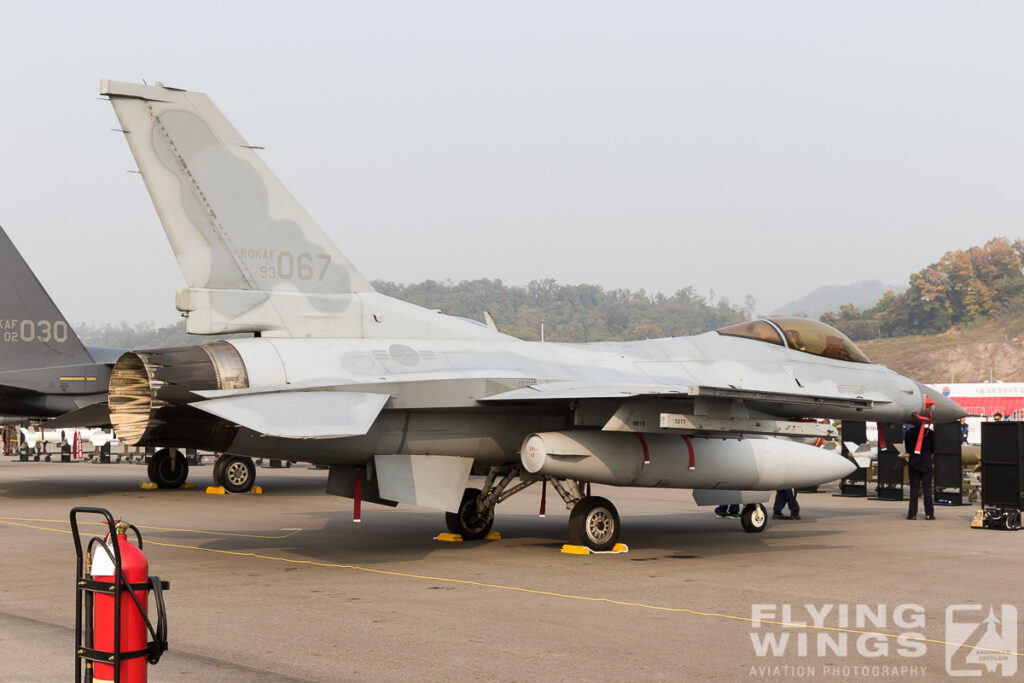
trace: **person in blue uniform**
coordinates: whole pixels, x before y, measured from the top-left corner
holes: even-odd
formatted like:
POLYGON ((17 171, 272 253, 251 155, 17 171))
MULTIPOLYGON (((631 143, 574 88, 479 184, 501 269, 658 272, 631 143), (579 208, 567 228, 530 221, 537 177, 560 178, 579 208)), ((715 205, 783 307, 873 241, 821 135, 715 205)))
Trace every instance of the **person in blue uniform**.
POLYGON ((796 495, 795 489, 785 489, 777 490, 775 501, 773 507, 773 519, 778 520, 792 519, 793 520, 800 520, 800 510, 796 495), (783 515, 783 509, 788 505, 790 516, 783 515))
POLYGON ((918 499, 919 491, 923 490, 925 520, 934 520, 933 485, 933 475, 934 433, 929 429, 921 425, 914 425, 906 432, 904 442, 908 458, 910 493, 909 506, 907 519, 912 520, 916 519, 918 508, 918 499), (920 451, 916 452, 921 429, 925 430, 924 435, 921 439, 920 451))

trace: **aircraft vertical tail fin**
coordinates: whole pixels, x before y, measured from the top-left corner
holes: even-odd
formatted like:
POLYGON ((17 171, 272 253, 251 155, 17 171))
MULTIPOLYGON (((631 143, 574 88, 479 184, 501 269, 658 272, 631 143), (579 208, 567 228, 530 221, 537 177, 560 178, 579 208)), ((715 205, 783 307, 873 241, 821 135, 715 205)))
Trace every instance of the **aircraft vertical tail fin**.
POLYGON ((160 85, 152 86, 102 80, 100 93, 109 97, 188 285, 178 294, 177 307, 188 314, 189 333, 257 332, 291 336, 391 337, 410 336, 473 338, 497 336, 497 332, 470 324, 378 294, 262 160, 206 95, 160 85))
POLYGON ((80 340, 51 299, 4 230, 0 227, 0 371, 18 370, 48 366, 93 363, 92 359, 80 340))

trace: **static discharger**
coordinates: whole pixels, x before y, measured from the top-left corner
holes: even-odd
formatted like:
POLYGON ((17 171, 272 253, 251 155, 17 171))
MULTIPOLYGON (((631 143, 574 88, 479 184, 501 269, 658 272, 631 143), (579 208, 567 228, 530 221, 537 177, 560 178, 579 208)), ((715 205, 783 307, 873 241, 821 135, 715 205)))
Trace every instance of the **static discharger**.
POLYGON ((605 551, 595 551, 586 546, 566 544, 561 547, 561 552, 565 554, 581 555, 600 554, 615 554, 628 552, 628 546, 622 543, 616 543, 611 550, 605 551))

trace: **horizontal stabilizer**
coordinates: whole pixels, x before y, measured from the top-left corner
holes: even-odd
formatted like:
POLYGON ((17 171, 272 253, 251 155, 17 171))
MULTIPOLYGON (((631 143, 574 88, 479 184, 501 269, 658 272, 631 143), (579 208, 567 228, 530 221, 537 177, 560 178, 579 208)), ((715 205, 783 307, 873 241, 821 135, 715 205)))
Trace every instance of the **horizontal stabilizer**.
POLYGON ((386 394, 319 391, 279 393, 262 393, 204 400, 190 405, 194 407, 264 435, 288 438, 335 438, 366 434, 390 397, 386 394))
POLYGON ((374 460, 380 495, 386 499, 428 508, 453 512, 458 511, 473 462, 471 458, 433 455, 388 455, 376 454, 374 460))
POLYGON ((55 429, 73 427, 109 427, 111 423, 108 406, 104 400, 64 414, 50 420, 43 422, 41 426, 46 429, 55 429))

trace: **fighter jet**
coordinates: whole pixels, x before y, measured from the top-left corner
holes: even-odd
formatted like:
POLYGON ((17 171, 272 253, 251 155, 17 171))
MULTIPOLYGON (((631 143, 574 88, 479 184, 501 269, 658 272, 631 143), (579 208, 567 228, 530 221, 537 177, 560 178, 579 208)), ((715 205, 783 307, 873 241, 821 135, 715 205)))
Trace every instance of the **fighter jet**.
POLYGON ((95 426, 110 425, 105 402, 111 368, 124 350, 85 347, 33 273, 4 230, 0 228, 0 319, 0 414, 7 423, 21 422, 28 418, 65 417, 49 426, 95 426))
POLYGON ((840 418, 894 422, 959 419, 963 410, 937 392, 871 362, 846 336, 825 324, 803 319, 757 320, 696 336, 617 343, 566 344, 522 341, 501 333, 489 318, 484 325, 401 302, 376 292, 205 95, 169 87, 102 81, 101 94, 109 96, 187 283, 175 296, 191 334, 252 333, 253 337, 180 348, 130 352, 118 359, 110 381, 110 412, 118 438, 129 444, 160 446, 174 444, 231 453, 242 463, 253 457, 282 458, 329 465, 328 493, 393 505, 401 502, 444 509, 449 530, 468 539, 483 538, 492 527, 495 505, 536 482, 548 482, 570 509, 569 540, 598 551, 615 547, 621 524, 613 503, 588 493, 589 484, 693 489, 698 504, 744 502, 743 529, 758 533, 768 524, 763 503, 772 490, 831 482, 855 469, 850 461, 797 440, 823 432, 806 418, 840 418), (484 475, 480 487, 466 485, 471 474, 484 475))

